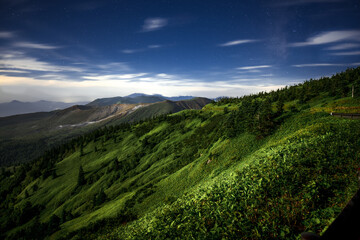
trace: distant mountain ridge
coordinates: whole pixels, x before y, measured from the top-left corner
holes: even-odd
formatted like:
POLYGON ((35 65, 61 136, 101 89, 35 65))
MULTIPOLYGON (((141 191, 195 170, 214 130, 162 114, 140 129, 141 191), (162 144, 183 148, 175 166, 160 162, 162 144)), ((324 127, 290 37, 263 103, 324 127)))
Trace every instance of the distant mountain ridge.
POLYGON ((204 98, 195 98, 190 100, 176 101, 165 100, 160 102, 153 103, 121 104, 115 104, 102 106, 80 105, 75 105, 65 109, 46 112, 41 112, 24 114, 5 117, 0 118, 0 165, 5 165, 9 163, 22 162, 28 161, 40 155, 46 150, 60 142, 104 126, 109 126, 122 123, 135 122, 151 118, 160 115, 174 113, 187 109, 200 109, 212 100, 204 98))
POLYGON ((70 107, 74 105, 86 104, 86 102, 68 103, 62 102, 48 101, 42 100, 35 102, 23 102, 15 100, 10 102, 4 103, 0 103, 0 117, 22 114, 38 112, 47 112, 60 109, 64 109, 70 107))
POLYGON ((161 102, 167 100, 175 101, 188 100, 195 98, 194 96, 188 96, 166 97, 159 94, 149 95, 141 93, 134 93, 127 96, 122 97, 118 96, 119 97, 105 98, 100 98, 93 101, 87 104, 89 106, 105 106, 115 104, 129 104, 148 103, 152 103, 161 102))

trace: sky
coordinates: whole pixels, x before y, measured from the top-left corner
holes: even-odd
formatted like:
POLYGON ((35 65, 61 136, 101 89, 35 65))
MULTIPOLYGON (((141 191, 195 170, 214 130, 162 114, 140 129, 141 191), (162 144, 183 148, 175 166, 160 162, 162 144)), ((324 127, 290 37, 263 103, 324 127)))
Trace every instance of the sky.
POLYGON ((189 95, 206 97, 237 96, 264 91, 269 91, 336 73, 360 65, 360 2, 351 0, 242 0, 130 0, 74 1, 0 0, 0 102, 49 100, 69 102, 90 101, 97 98, 123 96, 133 93, 160 94, 167 96, 189 95))

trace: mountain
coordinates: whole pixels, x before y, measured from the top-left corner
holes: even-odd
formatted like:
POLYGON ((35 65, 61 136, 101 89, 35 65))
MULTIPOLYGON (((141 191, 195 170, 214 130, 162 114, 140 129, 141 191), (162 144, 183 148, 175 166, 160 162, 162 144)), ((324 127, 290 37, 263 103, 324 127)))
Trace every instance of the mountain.
POLYGON ((149 95, 141 93, 135 93, 131 94, 125 97, 127 97, 134 98, 144 96, 149 96, 160 97, 166 100, 177 101, 185 100, 189 100, 195 98, 194 96, 184 96, 170 97, 166 97, 160 94, 149 95))
MULTIPOLYGON (((331 112, 360 113, 360 67, 336 75, 306 82, 279 90, 235 98, 223 98, 208 104, 200 110, 184 110, 173 114, 161 115, 145 120, 110 125, 84 134, 50 150, 33 161, 17 166, 2 168, 0 174, 0 239, 224 239, 293 239, 299 239, 301 232, 307 231, 323 233, 358 189, 358 157, 360 153, 360 120, 330 116, 331 112), (351 86, 355 88, 355 98, 351 97, 351 86)), ((339 229, 344 239, 359 239, 359 232, 355 229, 339 229)))
POLYGON ((150 105, 144 108, 139 109, 128 115, 120 119, 117 123, 129 122, 136 122, 142 120, 148 119, 157 116, 165 114, 174 113, 187 109, 200 109, 211 102, 211 100, 206 98, 193 98, 195 99, 180 101, 173 101, 167 100, 150 105))
POLYGON ((29 113, 38 112, 46 112, 58 109, 62 109, 78 104, 86 104, 84 103, 69 103, 59 102, 47 101, 43 100, 35 102, 22 102, 15 100, 7 103, 0 103, 0 117, 10 116, 13 115, 29 113))
POLYGON ((169 97, 165 97, 161 95, 157 94, 153 95, 149 95, 141 93, 134 93, 124 97, 120 97, 104 98, 97 99, 87 104, 89 106, 103 106, 115 104, 127 104, 148 103, 153 103, 168 100, 174 101, 189 100, 195 98, 192 96, 187 96, 169 97))
POLYGON ((87 104, 89 106, 95 106, 97 107, 102 106, 106 106, 114 104, 129 104, 148 103, 152 103, 164 101, 165 99, 161 97, 155 96, 139 96, 135 97, 121 97, 105 98, 97 99, 87 104))
POLYGON ((83 105, 75 105, 66 109, 49 112, 33 113, 0 118, 0 165, 5 165, 28 161, 42 154, 45 150, 58 144, 58 143, 69 139, 100 127, 133 121, 144 120, 162 114, 174 113, 186 109, 200 109, 211 101, 205 98, 194 98, 196 99, 176 102, 168 101, 159 102, 154 104, 147 103, 145 104, 117 104, 101 106, 83 105))

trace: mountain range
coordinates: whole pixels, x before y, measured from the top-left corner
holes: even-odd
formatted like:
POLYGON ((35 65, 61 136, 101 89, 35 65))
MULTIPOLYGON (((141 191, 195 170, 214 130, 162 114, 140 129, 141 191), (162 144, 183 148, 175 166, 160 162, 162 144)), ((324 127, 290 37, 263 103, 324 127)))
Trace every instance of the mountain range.
POLYGON ((195 97, 193 96, 186 96, 170 97, 166 97, 159 94, 149 95, 141 93, 134 93, 127 96, 122 97, 102 98, 97 99, 87 104, 89 106, 103 106, 115 104, 127 104, 148 103, 152 103, 159 102, 167 100, 173 101, 177 101, 193 99, 195 97))
POLYGON ((22 114, 38 112, 47 112, 55 110, 64 109, 76 105, 82 105, 95 106, 97 107, 102 106, 106 106, 114 104, 127 104, 150 103, 160 102, 166 100, 177 101, 193 99, 195 97, 191 96, 165 97, 159 94, 149 95, 141 93, 134 93, 127 96, 121 97, 103 98, 97 99, 89 103, 87 102, 76 102, 70 103, 49 101, 43 100, 35 102, 23 102, 15 100, 10 102, 0 103, 0 117, 22 114))
MULTIPOLYGON (((147 119, 164 114, 173 113, 187 109, 200 109, 212 100, 205 98, 195 98, 190 100, 176 101, 164 100, 166 101, 151 103, 134 103, 110 104, 111 101, 100 99, 101 104, 75 105, 65 109, 46 112, 23 114, 5 117, 0 118, 0 165, 5 165, 29 161, 38 156, 48 149, 63 141, 100 127, 114 125, 122 123, 138 121, 147 119)), ((141 96, 142 99, 149 100, 147 96, 141 96)), ((139 95, 133 98, 139 100, 139 95)))

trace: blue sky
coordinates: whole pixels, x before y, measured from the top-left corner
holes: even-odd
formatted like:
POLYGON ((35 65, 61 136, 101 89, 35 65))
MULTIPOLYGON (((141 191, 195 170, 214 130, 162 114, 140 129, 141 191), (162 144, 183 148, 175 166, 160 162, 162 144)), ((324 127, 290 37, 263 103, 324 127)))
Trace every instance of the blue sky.
POLYGON ((360 66, 360 2, 348 0, 281 0, 258 1, 170 0, 52 1, 0 0, 0 103, 14 100, 33 101, 42 99, 64 101, 86 101, 101 97, 123 96, 135 92, 172 96, 183 95, 192 95, 208 97, 227 96, 236 96, 263 91, 268 91, 314 78, 331 75, 347 68, 360 66))

